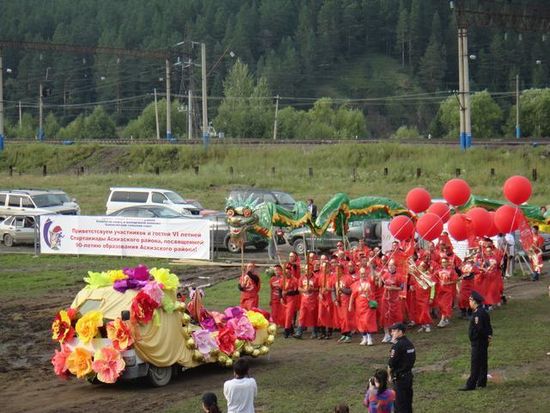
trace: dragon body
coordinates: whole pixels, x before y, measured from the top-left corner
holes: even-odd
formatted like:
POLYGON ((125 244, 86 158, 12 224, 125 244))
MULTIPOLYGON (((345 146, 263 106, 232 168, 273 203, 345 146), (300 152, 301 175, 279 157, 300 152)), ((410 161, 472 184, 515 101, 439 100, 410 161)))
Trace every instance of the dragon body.
MULTIPOLYGON (((296 228, 304 226, 308 226, 313 234, 321 237, 331 226, 339 236, 348 231, 348 222, 372 219, 390 219, 397 215, 406 215, 414 219, 416 216, 403 205, 388 198, 368 196, 351 199, 345 193, 337 193, 323 207, 314 221, 305 202, 299 201, 291 211, 272 202, 259 202, 251 197, 247 198, 228 199, 226 205, 227 220, 232 237, 239 238, 244 237, 247 231, 255 232, 265 237, 272 238, 275 229, 279 227, 296 228)), ((543 216, 538 206, 522 205, 520 208, 531 225, 538 224, 542 231, 548 232, 550 228, 550 217, 543 216)), ((473 207, 482 207, 488 210, 495 210, 506 203, 472 195, 466 204, 455 210, 459 212, 466 212, 473 207)))

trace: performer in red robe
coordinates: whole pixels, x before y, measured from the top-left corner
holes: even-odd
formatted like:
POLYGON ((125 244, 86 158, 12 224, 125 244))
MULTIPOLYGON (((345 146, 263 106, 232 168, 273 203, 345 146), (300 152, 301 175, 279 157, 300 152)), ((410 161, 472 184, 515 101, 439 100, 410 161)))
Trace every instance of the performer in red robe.
POLYGON ((450 323, 450 319, 452 315, 452 309, 453 303, 456 293, 456 284, 458 277, 450 262, 446 258, 441 258, 441 268, 437 271, 436 275, 439 285, 438 297, 437 298, 439 307, 441 314, 441 319, 437 326, 442 328, 446 326, 450 323))
POLYGON ((461 318, 467 318, 467 316, 471 314, 472 311, 469 305, 469 298, 474 290, 474 277, 479 271, 472 256, 469 256, 464 259, 463 265, 462 263, 461 268, 460 284, 458 305, 461 312, 461 318))
POLYGON ((354 282, 351 276, 344 272, 341 265, 337 263, 335 274, 334 298, 335 308, 338 318, 339 327, 341 331, 341 336, 337 343, 350 343, 352 333, 355 327, 354 313, 349 308, 349 302, 351 294, 351 286, 354 282))
POLYGON ((400 323, 403 322, 402 306, 401 303, 400 295, 403 289, 402 276, 398 273, 394 260, 389 260, 387 269, 382 271, 381 278, 384 285, 384 291, 382 301, 382 324, 385 334, 382 342, 387 343, 391 342, 391 336, 389 333, 389 327, 396 323, 400 323))
POLYGON ((500 262, 497 255, 494 253, 492 245, 490 245, 485 248, 484 255, 484 260, 483 267, 485 283, 485 305, 492 306, 500 303, 501 298, 502 280, 502 275, 500 267, 500 262))
POLYGON ((430 273, 430 269, 424 259, 418 261, 416 266, 410 268, 410 275, 411 287, 414 292, 414 309, 414 323, 420 325, 418 332, 430 332, 432 320, 430 312, 430 305, 435 295, 435 283, 431 274, 430 273))
POLYGON ((538 281, 543 268, 543 263, 542 250, 544 243, 544 239, 539 233, 539 227, 535 225, 533 228, 533 241, 532 246, 529 252, 530 259, 532 272, 531 277, 532 281, 538 281))
POLYGON ((332 296, 332 292, 334 287, 334 279, 331 274, 330 267, 330 263, 326 260, 321 262, 321 266, 318 278, 319 290, 318 299, 319 297, 318 308, 318 325, 320 330, 319 339, 329 339, 331 338, 334 325, 334 305, 332 296))
POLYGON ((240 276, 238 288, 241 292, 240 301, 240 306, 245 309, 248 310, 259 307, 259 293, 261 286, 260 278, 256 271, 256 265, 253 263, 247 263, 244 273, 240 276))
POLYGON ((360 276, 359 280, 354 283, 351 288, 352 292, 349 303, 349 313, 355 313, 356 327, 363 337, 359 345, 373 345, 371 334, 376 333, 378 329, 376 315, 377 304, 372 286, 372 281, 368 279, 367 271, 364 267, 359 270, 360 276))
POLYGON ((299 293, 298 289, 299 283, 293 274, 293 267, 287 263, 284 270, 284 276, 282 282, 282 297, 281 301, 283 304, 285 312, 284 320, 285 338, 290 337, 293 332, 293 323, 299 304, 299 293))
POLYGON ((299 326, 294 336, 296 338, 302 338, 303 331, 309 327, 313 328, 312 338, 317 338, 318 305, 319 297, 319 283, 318 279, 319 269, 319 262, 315 261, 305 274, 300 277, 298 290, 300 294, 300 302, 298 324, 299 326))
POLYGON ((280 326, 284 326, 284 307, 281 301, 282 289, 283 271, 281 265, 275 265, 273 268, 273 274, 270 280, 270 297, 271 315, 273 322, 280 326))

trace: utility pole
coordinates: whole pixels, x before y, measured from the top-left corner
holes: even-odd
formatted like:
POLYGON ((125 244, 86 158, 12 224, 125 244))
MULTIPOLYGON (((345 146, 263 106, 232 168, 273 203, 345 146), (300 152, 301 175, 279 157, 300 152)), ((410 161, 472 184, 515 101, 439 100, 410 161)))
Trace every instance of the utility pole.
POLYGON ((0 47, 0 150, 1 152, 4 148, 4 108, 3 87, 3 65, 2 54, 2 50, 0 47))
POLYGON ((18 102, 19 116, 19 127, 21 130, 22 126, 22 105, 21 101, 18 102))
POLYGON ((39 89, 39 126, 37 135, 36 139, 40 141, 44 141, 43 117, 43 84, 44 83, 40 82, 39 89))
POLYGON ((278 114, 279 98, 280 98, 278 94, 276 97, 276 100, 275 115, 274 122, 273 139, 276 140, 277 138, 277 130, 278 114))
POLYGON ((156 134, 157 140, 160 140, 160 134, 159 115, 158 108, 157 95, 157 91, 155 87, 154 90, 154 98, 155 108, 156 128, 156 134))
POLYGON ((192 114, 192 92, 191 87, 189 84, 188 97, 188 139, 191 140, 193 136, 192 114))
POLYGON ((170 91, 171 87, 170 82, 170 63, 169 59, 165 59, 166 71, 166 139, 171 142, 173 139, 171 123, 171 102, 170 91))
POLYGON ((519 103, 520 105, 519 98, 519 74, 517 74, 516 77, 516 126, 515 130, 516 134, 516 139, 520 139, 521 135, 521 132, 519 120, 519 103))
POLYGON ((202 84, 202 120, 203 138, 205 145, 207 145, 209 138, 208 116, 207 109, 207 98, 206 59, 206 52, 205 43, 201 43, 201 62, 202 84))
POLYGON ((464 98, 465 136, 465 149, 471 148, 472 142, 471 117, 470 83, 469 76, 469 64, 468 43, 467 28, 463 28, 463 59, 464 63, 463 72, 463 88, 464 98))
POLYGON ((463 44, 462 38, 463 34, 463 29, 459 28, 458 31, 458 55, 459 77, 459 94, 458 94, 460 110, 460 131, 459 140, 461 149, 466 149, 465 128, 465 109, 463 88, 464 82, 464 77, 463 44))

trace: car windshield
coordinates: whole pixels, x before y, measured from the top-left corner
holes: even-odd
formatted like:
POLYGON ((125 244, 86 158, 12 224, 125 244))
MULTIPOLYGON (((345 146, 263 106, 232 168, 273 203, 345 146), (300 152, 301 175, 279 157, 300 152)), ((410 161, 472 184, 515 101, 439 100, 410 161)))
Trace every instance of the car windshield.
POLYGON ((63 203, 56 195, 52 194, 45 194, 41 195, 36 195, 31 197, 37 207, 46 207, 59 206, 63 205, 63 203))
POLYGON ((182 215, 168 208, 157 208, 159 209, 154 209, 154 211, 155 215, 161 218, 180 218, 183 216, 182 215))
POLYGON ((170 191, 169 192, 165 192, 163 193, 172 203, 177 204, 183 204, 187 202, 178 194, 174 192, 170 191))
POLYGON ((280 205, 281 204, 295 204, 295 200, 288 194, 281 192, 274 192, 275 195, 280 205))
POLYGON ((71 202, 71 201, 67 194, 63 193, 52 193, 54 194, 50 194, 50 195, 55 197, 59 199, 61 201, 59 202, 66 203, 71 202))

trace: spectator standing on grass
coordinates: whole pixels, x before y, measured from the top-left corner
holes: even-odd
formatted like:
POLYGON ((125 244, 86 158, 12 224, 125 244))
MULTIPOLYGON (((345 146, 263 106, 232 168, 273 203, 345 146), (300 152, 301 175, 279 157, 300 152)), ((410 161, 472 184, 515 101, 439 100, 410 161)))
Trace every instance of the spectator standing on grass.
POLYGON ((393 412, 396 395, 394 390, 388 388, 388 373, 382 369, 378 369, 369 381, 369 385, 363 401, 363 405, 368 408, 368 413, 389 413, 393 412))
POLYGON ((310 197, 307 201, 307 208, 311 215, 312 222, 313 221, 315 221, 317 217, 317 207, 314 203, 314 200, 311 198, 310 197))
POLYGON ((234 378, 225 382, 224 385, 224 397, 226 398, 227 402, 228 413, 255 413, 254 400, 257 395, 257 385, 254 378, 249 377, 249 366, 247 360, 240 358, 235 362, 233 367, 234 373, 234 378))
POLYGON ((207 413, 221 413, 221 411, 219 407, 218 408, 218 403, 217 396, 213 393, 209 392, 202 395, 202 407, 204 412, 207 413))

